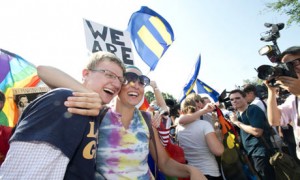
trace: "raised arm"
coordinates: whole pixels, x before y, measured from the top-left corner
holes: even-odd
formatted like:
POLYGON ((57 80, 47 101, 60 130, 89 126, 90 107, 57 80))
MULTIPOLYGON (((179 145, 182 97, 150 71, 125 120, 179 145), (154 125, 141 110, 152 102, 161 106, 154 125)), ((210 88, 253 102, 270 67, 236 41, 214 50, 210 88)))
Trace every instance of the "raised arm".
POLYGON ((160 91, 158 87, 156 82, 152 80, 150 83, 150 85, 153 89, 153 90, 157 104, 162 110, 167 111, 168 111, 168 108, 164 99, 161 92, 160 91))
POLYGON ((201 116, 209 112, 211 112, 215 109, 215 105, 213 103, 209 103, 207 104, 206 104, 204 108, 199 110, 194 113, 188 114, 184 114, 180 115, 180 117, 178 119, 178 123, 182 125, 188 124, 194 122, 194 121, 199 119, 200 117, 201 116))
POLYGON ((37 69, 38 75, 44 83, 53 89, 53 88, 57 88, 62 87, 71 89, 75 91, 84 92, 92 92, 92 91, 86 88, 79 82, 69 75, 62 71, 54 67, 48 66, 38 66, 37 69))
POLYGON ((281 112, 277 105, 276 96, 276 88, 274 87, 269 86, 268 83, 265 82, 266 86, 267 86, 268 90, 267 109, 267 113, 269 124, 272 126, 280 126, 281 112))
POLYGON ((58 69, 54 67, 48 66, 38 66, 37 69, 38 75, 42 80, 45 84, 46 84, 51 88, 58 88, 62 87, 71 89, 78 92, 73 92, 74 96, 70 97, 67 98, 69 99, 65 102, 65 106, 67 106, 69 112, 82 115, 97 116, 99 113, 101 106, 102 108, 102 103, 99 94, 94 92, 93 91, 86 88, 79 82, 69 75, 58 69))

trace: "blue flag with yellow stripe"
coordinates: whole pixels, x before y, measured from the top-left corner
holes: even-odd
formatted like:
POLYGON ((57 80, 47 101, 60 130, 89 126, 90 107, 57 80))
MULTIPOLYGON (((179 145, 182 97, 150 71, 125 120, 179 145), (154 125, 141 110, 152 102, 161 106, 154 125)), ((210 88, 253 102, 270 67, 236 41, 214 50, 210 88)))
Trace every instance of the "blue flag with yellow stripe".
POLYGON ((195 67, 193 75, 192 74, 191 78, 188 83, 184 86, 183 91, 183 95, 179 102, 180 102, 185 99, 186 96, 192 92, 194 88, 196 83, 197 77, 199 73, 201 62, 201 56, 200 54, 195 65, 195 67))
POLYGON ((219 93, 206 84, 202 81, 198 79, 197 80, 196 84, 197 88, 197 93, 199 94, 203 93, 207 94, 216 102, 218 101, 219 93))
POLYGON ((149 66, 151 71, 154 70, 159 60, 164 54, 170 46, 174 40, 174 34, 172 29, 170 25, 164 18, 154 11, 143 5, 140 10, 132 14, 128 24, 128 30, 131 36, 131 39, 135 47, 137 52, 143 61, 149 66))

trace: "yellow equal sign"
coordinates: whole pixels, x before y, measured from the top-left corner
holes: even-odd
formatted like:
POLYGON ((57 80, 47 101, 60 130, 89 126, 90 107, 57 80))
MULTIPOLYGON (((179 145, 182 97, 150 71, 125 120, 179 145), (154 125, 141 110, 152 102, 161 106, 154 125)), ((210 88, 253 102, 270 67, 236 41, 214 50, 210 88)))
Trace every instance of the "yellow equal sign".
MULTIPOLYGON (((159 58, 160 58, 164 50, 164 48, 156 39, 152 34, 146 27, 147 26, 142 26, 138 32, 138 34, 141 39, 148 48, 159 58)), ((167 31, 165 26, 161 20, 159 18, 152 16, 149 20, 152 24, 157 30, 160 34, 168 46, 169 45, 173 42, 172 41, 171 36, 168 31, 167 31)))

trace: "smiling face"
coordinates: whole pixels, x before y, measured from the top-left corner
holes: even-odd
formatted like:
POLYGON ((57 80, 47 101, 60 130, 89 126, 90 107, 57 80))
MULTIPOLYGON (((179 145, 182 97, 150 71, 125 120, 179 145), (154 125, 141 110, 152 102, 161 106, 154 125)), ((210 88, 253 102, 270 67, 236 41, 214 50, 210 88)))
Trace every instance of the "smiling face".
POLYGON ((99 94, 103 104, 105 104, 109 103, 112 99, 114 97, 118 94, 121 89, 122 84, 118 78, 123 77, 123 69, 117 64, 113 62, 108 60, 105 60, 98 63, 93 70, 85 69, 83 71, 83 77, 84 81, 83 84, 88 88, 99 94), (100 70, 106 70, 104 71, 98 71, 100 70))
MULTIPOLYGON (((134 82, 133 81, 129 82, 128 83, 123 85, 120 92, 118 96, 118 98, 124 105, 134 107, 139 104, 142 99, 144 95, 144 88, 145 88, 138 80, 134 82)), ((128 72, 129 72, 137 74, 138 76, 142 75, 142 72, 135 68, 129 68, 125 71, 128 72)))

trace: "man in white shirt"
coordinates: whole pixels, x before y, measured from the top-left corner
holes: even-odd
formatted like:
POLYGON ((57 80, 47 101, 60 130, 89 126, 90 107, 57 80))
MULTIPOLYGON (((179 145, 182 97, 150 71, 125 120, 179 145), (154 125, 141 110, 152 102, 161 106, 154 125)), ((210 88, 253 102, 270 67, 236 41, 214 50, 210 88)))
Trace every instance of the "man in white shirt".
POLYGON ((285 76, 280 76, 275 78, 278 85, 282 88, 289 91, 291 94, 284 103, 278 106, 276 100, 276 87, 269 86, 268 82, 265 82, 268 88, 268 98, 267 102, 268 108, 268 113, 267 111, 269 123, 274 126, 283 126, 288 124, 288 123, 292 124, 294 131, 294 135, 296 142, 296 148, 298 160, 300 157, 300 123, 299 110, 300 84, 300 46, 294 46, 285 50, 282 54, 281 62, 286 63, 291 63, 293 66, 298 78, 294 78, 285 76))

